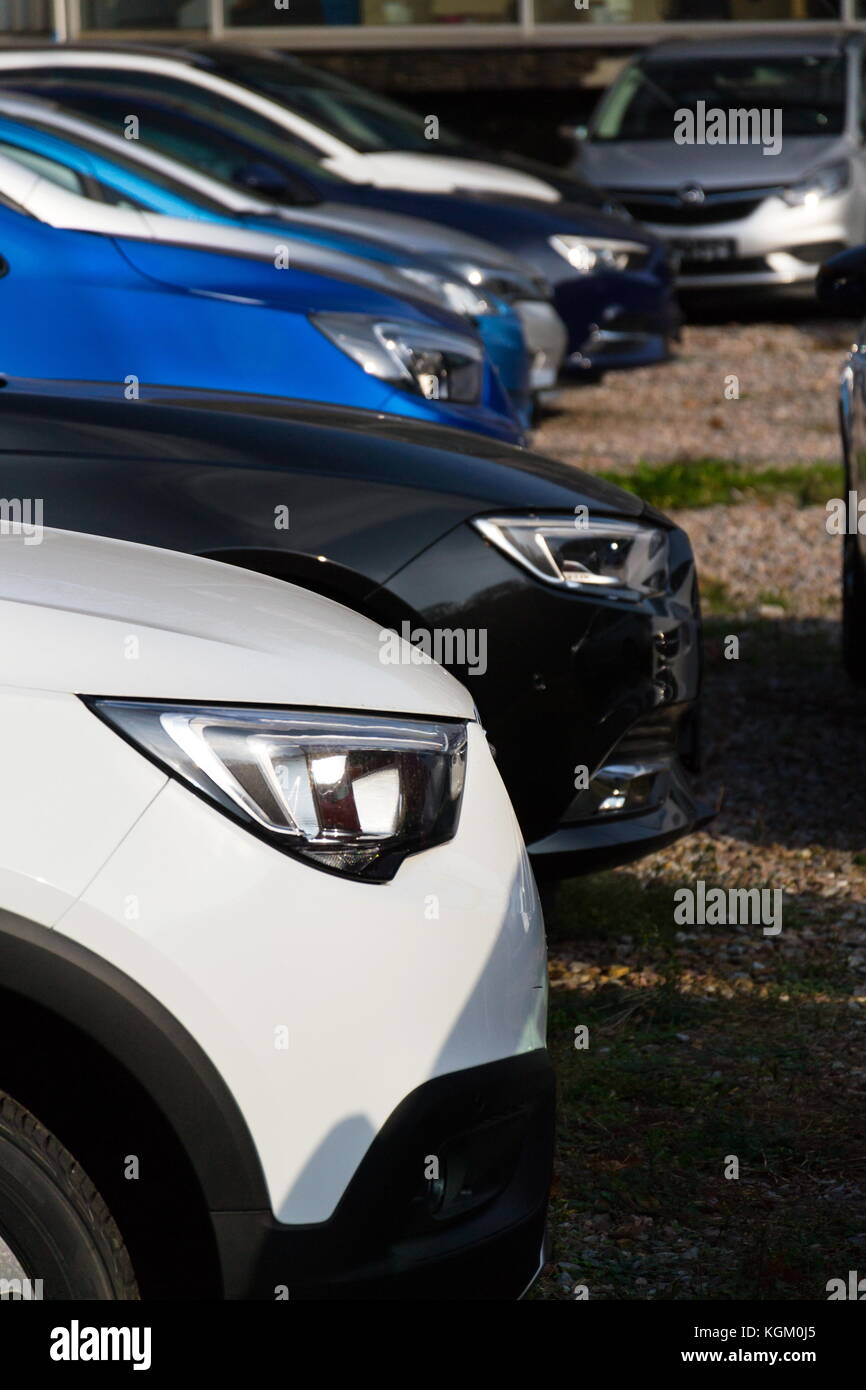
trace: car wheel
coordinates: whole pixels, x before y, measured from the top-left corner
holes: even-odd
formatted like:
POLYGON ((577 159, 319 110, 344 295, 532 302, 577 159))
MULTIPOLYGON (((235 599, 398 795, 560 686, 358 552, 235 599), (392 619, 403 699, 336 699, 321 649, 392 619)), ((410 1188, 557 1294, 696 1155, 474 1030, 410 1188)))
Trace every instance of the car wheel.
POLYGON ((120 1232, 98 1191, 70 1152, 32 1114, 7 1095, 0 1093, 0 1252, 3 1296, 22 1294, 15 1286, 19 1279, 42 1282, 29 1296, 53 1300, 137 1300, 139 1296, 134 1272, 120 1232), (3 1245, 12 1256, 11 1266, 3 1245))
POLYGON ((849 677, 858 684, 866 684, 866 575, 855 537, 845 536, 843 542, 843 586, 842 643, 844 664, 849 677))

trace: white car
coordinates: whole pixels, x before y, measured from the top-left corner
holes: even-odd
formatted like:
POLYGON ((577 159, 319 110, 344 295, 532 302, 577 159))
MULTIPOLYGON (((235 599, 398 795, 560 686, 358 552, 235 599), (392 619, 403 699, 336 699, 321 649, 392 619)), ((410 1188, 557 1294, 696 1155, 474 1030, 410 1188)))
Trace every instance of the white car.
POLYGON ((233 103, 268 120, 285 132, 288 149, 297 146, 313 154, 324 167, 352 182, 441 193, 463 188, 554 202, 560 201, 560 192, 545 180, 503 164, 438 151, 450 138, 426 139, 424 117, 414 118, 405 108, 282 54, 239 49, 221 45, 175 48, 163 54, 153 50, 54 46, 37 48, 11 48, 0 53, 0 76, 30 69, 49 75, 75 70, 79 75, 130 72, 137 82, 155 83, 168 96, 182 96, 185 89, 204 93, 217 108, 233 103), (410 137, 416 148, 405 148, 410 137))
POLYGON ((553 1084, 545 1044, 545 947, 537 895, 516 822, 468 693, 441 668, 362 618, 320 596, 221 564, 110 540, 7 522, 0 543, 0 604, 5 656, 0 708, 0 990, 4 1043, 0 1057, 0 1273, 43 1299, 519 1297, 539 1269, 550 1170, 553 1084))

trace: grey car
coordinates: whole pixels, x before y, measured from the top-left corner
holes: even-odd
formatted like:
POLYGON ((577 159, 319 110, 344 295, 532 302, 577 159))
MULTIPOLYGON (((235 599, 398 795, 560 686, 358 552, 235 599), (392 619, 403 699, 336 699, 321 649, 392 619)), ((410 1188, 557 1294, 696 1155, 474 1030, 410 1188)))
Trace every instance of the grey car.
POLYGON ((764 35, 723 40, 666 42, 653 47, 627 65, 604 95, 587 129, 580 132, 576 167, 582 175, 600 185, 671 246, 679 261, 678 284, 682 290, 769 289, 810 285, 822 260, 864 239, 866 232, 866 83, 862 35, 830 34, 795 37, 764 35))

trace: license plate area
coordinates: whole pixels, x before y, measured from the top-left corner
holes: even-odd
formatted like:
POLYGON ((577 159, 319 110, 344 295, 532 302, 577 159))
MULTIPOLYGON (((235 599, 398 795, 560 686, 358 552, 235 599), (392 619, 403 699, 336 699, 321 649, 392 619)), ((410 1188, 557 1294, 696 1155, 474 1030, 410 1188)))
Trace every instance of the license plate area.
POLYGON ((736 256, 736 241, 732 238, 673 238, 667 243, 676 260, 693 264, 710 264, 732 259, 736 256))

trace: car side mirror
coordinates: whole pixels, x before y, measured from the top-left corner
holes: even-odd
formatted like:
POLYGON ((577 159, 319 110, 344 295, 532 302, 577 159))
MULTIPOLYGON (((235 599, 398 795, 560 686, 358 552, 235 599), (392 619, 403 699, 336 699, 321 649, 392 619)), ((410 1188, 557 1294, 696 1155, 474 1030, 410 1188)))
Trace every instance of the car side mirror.
POLYGON ((830 311, 849 317, 860 318, 866 316, 866 245, 861 245, 841 252, 832 257, 821 266, 816 281, 816 295, 821 305, 830 311))
POLYGON ((292 189, 289 181, 278 168, 263 161, 253 161, 236 169, 233 174, 233 182, 253 192, 261 194, 267 197, 288 199, 292 200, 292 189))

